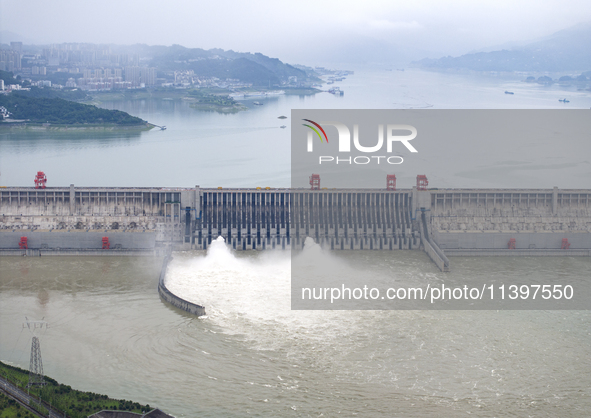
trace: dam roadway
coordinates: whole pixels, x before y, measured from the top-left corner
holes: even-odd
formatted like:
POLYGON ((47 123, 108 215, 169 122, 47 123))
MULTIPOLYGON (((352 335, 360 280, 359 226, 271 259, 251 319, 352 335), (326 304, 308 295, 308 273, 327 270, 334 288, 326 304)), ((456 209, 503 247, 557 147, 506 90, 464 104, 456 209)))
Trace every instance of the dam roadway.
POLYGON ((450 268, 446 255, 591 255, 591 189, 416 189, 311 189, 241 188, 83 188, 71 186, 40 189, 21 187, 0 188, 0 255, 77 254, 165 254, 171 250, 205 249, 220 235, 235 250, 293 249, 302 248, 306 237, 311 237, 324 248, 335 250, 425 250, 442 271, 450 268), (108 249, 103 249, 105 237, 108 241, 108 249))

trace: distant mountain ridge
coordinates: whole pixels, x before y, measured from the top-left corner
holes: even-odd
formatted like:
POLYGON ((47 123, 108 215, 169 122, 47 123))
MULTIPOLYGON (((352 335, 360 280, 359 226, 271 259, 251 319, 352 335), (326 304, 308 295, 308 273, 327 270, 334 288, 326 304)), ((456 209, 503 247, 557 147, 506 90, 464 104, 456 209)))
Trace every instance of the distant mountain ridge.
POLYGON ((271 86, 278 85, 294 76, 300 81, 313 79, 314 75, 284 63, 276 58, 271 58, 260 53, 241 53, 230 50, 214 49, 206 50, 199 48, 188 48, 178 45, 168 47, 160 46, 134 45, 135 49, 141 48, 141 55, 152 57, 148 64, 162 71, 171 70, 193 70, 196 74, 207 77, 212 77, 238 79, 244 82, 251 83, 256 86, 271 86))
MULTIPOLYGON (((108 44, 104 45, 77 43, 71 45, 81 45, 108 48, 112 54, 133 55, 138 55, 142 66, 156 67, 158 72, 181 71, 193 70, 195 76, 210 77, 216 77, 220 79, 236 79, 257 87, 266 87, 270 88, 280 86, 289 81, 299 83, 303 82, 309 85, 321 81, 313 70, 303 70, 283 62, 276 58, 272 58, 261 53, 238 52, 216 48, 208 50, 197 48, 188 48, 177 44, 170 46, 157 46, 143 44, 127 45, 108 44)), ((51 47, 46 45, 25 44, 22 50, 35 54, 41 54, 43 50, 51 47)), ((5 44, 0 44, 0 48, 11 48, 5 44)), ((15 33, 8 39, 19 38, 15 33)), ((59 84, 65 84, 65 79, 59 84)), ((101 63, 95 66, 101 67, 101 63)))
POLYGON ((577 25, 567 29, 557 32, 542 40, 525 45, 511 50, 471 53, 456 57, 449 56, 437 59, 424 59, 413 63, 412 65, 427 69, 464 69, 478 71, 525 71, 538 72, 583 71, 591 69, 591 22, 577 25))

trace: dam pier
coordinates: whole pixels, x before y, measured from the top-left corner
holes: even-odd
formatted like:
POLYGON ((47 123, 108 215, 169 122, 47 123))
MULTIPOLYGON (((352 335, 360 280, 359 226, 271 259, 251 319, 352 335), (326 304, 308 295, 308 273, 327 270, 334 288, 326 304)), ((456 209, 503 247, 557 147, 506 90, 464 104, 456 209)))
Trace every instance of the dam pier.
POLYGON ((327 189, 229 188, 89 188, 88 187, 14 187, 0 188, 0 255, 49 255, 72 254, 101 255, 164 255, 173 250, 204 250, 220 235, 234 250, 302 249, 306 237, 312 237, 320 246, 333 250, 425 250, 442 271, 450 269, 448 256, 547 255, 589 256, 591 252, 591 189, 416 189, 327 189))

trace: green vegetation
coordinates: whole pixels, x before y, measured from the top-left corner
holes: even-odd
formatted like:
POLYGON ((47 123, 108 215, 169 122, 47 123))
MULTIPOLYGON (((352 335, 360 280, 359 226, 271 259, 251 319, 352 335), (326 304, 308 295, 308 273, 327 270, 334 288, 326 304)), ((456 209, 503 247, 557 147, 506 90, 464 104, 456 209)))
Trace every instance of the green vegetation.
POLYGON ((197 100, 197 102, 190 105, 190 107, 200 110, 211 111, 215 111, 221 113, 235 113, 247 109, 247 107, 237 102, 226 94, 213 94, 206 92, 208 91, 212 91, 212 88, 205 91, 200 89, 201 90, 191 90, 187 93, 187 97, 191 99, 197 100))
POLYGON ((302 96, 309 95, 313 95, 317 93, 321 92, 321 90, 315 88, 309 87, 311 88, 291 88, 287 87, 282 90, 284 90, 286 95, 298 95, 302 96))
MULTIPOLYGON (((181 89, 166 87, 158 87, 154 88, 150 88, 122 90, 100 91, 89 93, 92 97, 92 101, 97 103, 110 101, 125 100, 165 99, 180 100, 184 98, 190 98, 195 99, 198 95, 192 94, 193 90, 181 89)), ((203 94, 220 94, 228 95, 228 90, 215 87, 201 88, 197 90, 203 94)))
POLYGON ((20 84, 20 81, 14 78, 12 72, 8 72, 6 71, 0 70, 0 79, 4 80, 5 85, 18 84, 20 84))
POLYGON ((235 100, 227 95, 221 95, 209 94, 199 90, 191 90, 187 93, 191 97, 198 98, 199 103, 206 104, 211 104, 221 106, 233 106, 237 103, 235 100))
POLYGON ((0 393, 0 418, 35 418, 37 417, 24 408, 20 406, 20 404, 13 399, 8 397, 2 393, 0 393))
POLYGON ((125 100, 157 99, 164 100, 187 100, 192 108, 199 110, 214 111, 225 113, 235 113, 248 108, 228 96, 228 90, 214 87, 209 88, 191 89, 193 90, 169 88, 139 89, 127 90, 123 92, 117 92, 113 91, 105 92, 92 92, 92 103, 98 103, 110 101, 125 100))
POLYGON ((11 113, 13 119, 27 120, 31 122, 41 123, 64 124, 111 124, 124 126, 137 125, 145 125, 146 121, 128 114, 122 111, 102 109, 95 106, 77 103, 59 98, 30 97, 26 94, 18 92, 14 92, 11 94, 0 96, 0 106, 4 106, 11 113))
POLYGON ((88 100, 89 96, 83 91, 79 89, 57 89, 46 87, 38 87, 34 86, 30 88, 30 91, 22 90, 15 93, 24 97, 45 98, 59 98, 71 101, 77 101, 88 100))
MULTIPOLYGON (((204 77, 216 77, 222 79, 238 79, 246 83, 251 83, 255 86, 270 86, 280 84, 280 79, 274 72, 259 64, 245 58, 238 58, 236 59, 210 59, 195 61, 183 66, 204 77)), ((159 65, 165 65, 164 63, 159 65)))
POLYGON ((96 91, 88 94, 92 97, 92 103, 98 103, 111 101, 128 100, 142 100, 154 98, 159 98, 158 94, 154 94, 158 89, 151 90, 145 89, 114 90, 106 91, 96 91))
POLYGON ((246 83, 251 83, 256 87, 268 87, 279 86, 281 82, 287 81, 290 76, 295 76, 300 81, 318 81, 317 77, 293 66, 286 64, 275 58, 271 58, 260 53, 243 53, 218 49, 205 50, 197 48, 186 48, 179 45, 174 45, 170 47, 154 46, 143 46, 143 53, 153 57, 150 65, 156 67, 161 71, 184 70, 193 70, 198 76, 237 79, 246 83))
POLYGON ((226 106, 211 104, 194 103, 190 105, 191 108, 202 111, 211 111, 219 113, 227 114, 232 113, 237 113, 243 110, 247 110, 249 108, 245 106, 240 104, 232 106, 226 106))
MULTIPOLYGON (((133 401, 112 399, 107 396, 89 392, 84 392, 73 389, 69 386, 61 384, 48 377, 44 377, 47 384, 41 388, 31 387, 30 393, 40 399, 72 418, 84 418, 98 411, 107 409, 127 411, 139 413, 153 409, 148 405, 142 405, 133 401)), ((0 398, 0 418, 26 418, 34 416, 20 406, 13 400, 5 396, 0 398)), ((28 371, 15 367, 0 362, 0 375, 24 389, 28 381, 28 371)), ((40 412, 47 409, 42 406, 40 412)))

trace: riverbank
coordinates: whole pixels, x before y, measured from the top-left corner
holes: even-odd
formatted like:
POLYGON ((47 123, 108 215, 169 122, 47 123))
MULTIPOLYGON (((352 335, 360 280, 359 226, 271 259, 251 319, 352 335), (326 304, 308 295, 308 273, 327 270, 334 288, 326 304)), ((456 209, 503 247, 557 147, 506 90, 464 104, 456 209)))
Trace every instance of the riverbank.
MULTIPOLYGON (((67 385, 61 384, 49 377, 43 376, 44 386, 33 386, 26 388, 29 381, 29 371, 0 362, 0 378, 3 384, 2 392, 4 396, 0 397, 0 405, 3 418, 21 417, 23 408, 26 412, 24 416, 67 416, 73 418, 85 418, 90 415, 104 410, 119 411, 128 416, 133 416, 129 413, 136 413, 138 418, 155 408, 128 400, 114 399, 107 396, 91 392, 85 392, 74 389, 67 385)), ((157 416, 170 416, 162 413, 157 416)))
POLYGON ((0 122, 0 131, 5 130, 16 130, 39 131, 112 131, 126 130, 141 131, 148 131, 155 127, 153 124, 147 123, 128 125, 111 124, 65 124, 39 123, 21 121, 17 122, 0 122))
POLYGON ((283 90, 284 90, 286 95, 314 95, 321 92, 323 91, 315 88, 284 88, 283 90))
POLYGON ((238 103, 230 106, 224 105, 220 105, 208 103, 191 103, 190 106, 191 108, 202 111, 213 111, 221 113, 236 113, 244 110, 248 110, 248 107, 238 103))
POLYGON ((159 99, 164 100, 179 100, 186 96, 187 90, 181 89, 136 89, 132 90, 122 90, 94 92, 91 93, 92 100, 88 102, 96 105, 105 102, 113 101, 134 100, 159 99))
MULTIPOLYGON (((165 100, 182 100, 193 99, 199 96, 207 95, 228 96, 233 93, 247 94, 251 93, 274 92, 284 91, 285 95, 313 95, 323 91, 318 89, 301 87, 296 88, 284 87, 274 89, 252 88, 244 88, 231 91, 226 89, 216 88, 185 89, 169 88, 143 89, 116 91, 93 92, 91 95, 92 100, 85 103, 95 104, 95 105, 111 101, 136 100, 156 99, 165 100), (194 94, 198 91, 198 95, 194 94)), ((207 111, 212 109, 203 109, 207 111)))

